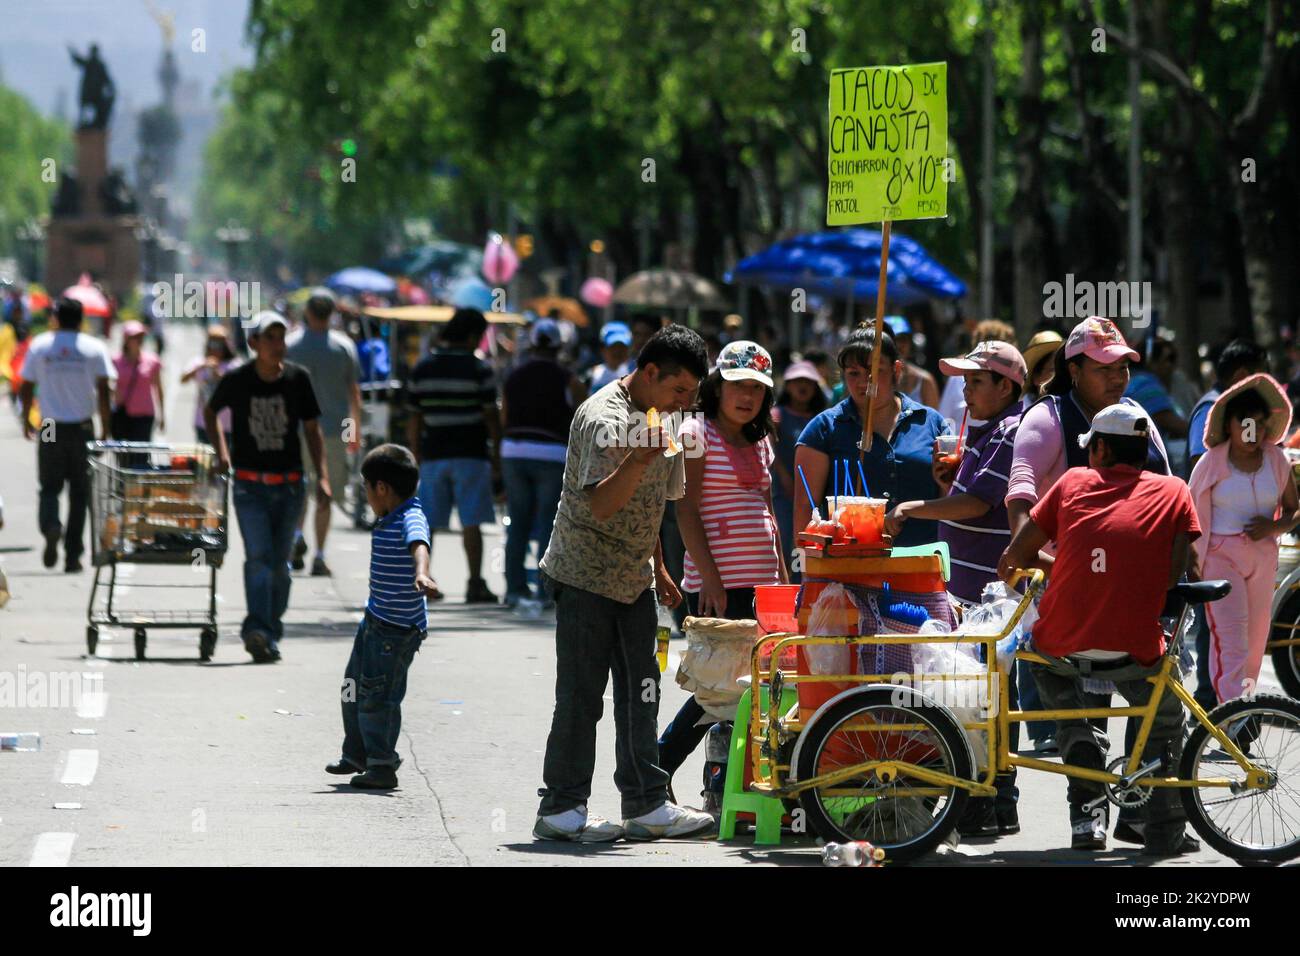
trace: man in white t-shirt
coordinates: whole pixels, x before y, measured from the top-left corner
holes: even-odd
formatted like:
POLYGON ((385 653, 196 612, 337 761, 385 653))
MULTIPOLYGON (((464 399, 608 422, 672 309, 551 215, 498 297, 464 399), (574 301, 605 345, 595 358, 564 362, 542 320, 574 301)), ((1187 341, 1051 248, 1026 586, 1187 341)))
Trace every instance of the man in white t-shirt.
POLYGON ((21 370, 24 381, 21 394, 24 437, 31 441, 38 436, 39 528, 45 539, 43 562, 48 569, 57 563, 59 538, 65 540, 65 572, 82 571, 81 556, 84 549, 84 528, 90 490, 86 444, 96 439, 93 417, 98 412, 102 439, 110 437, 111 393, 116 372, 106 346, 94 337, 80 332, 83 316, 81 302, 61 297, 54 313, 54 328, 34 338, 21 370), (66 530, 59 520, 59 497, 66 482, 70 494, 66 530), (39 429, 30 424, 30 411, 38 388, 41 418, 39 429))

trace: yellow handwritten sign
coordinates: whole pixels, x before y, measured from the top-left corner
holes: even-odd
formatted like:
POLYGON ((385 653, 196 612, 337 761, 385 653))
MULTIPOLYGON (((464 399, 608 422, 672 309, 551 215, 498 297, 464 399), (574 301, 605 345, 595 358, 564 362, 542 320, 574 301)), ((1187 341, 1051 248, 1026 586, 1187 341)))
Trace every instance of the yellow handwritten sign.
POLYGON ((833 69, 830 81, 827 225, 843 225, 911 219, 942 218, 947 216, 947 186, 953 166, 947 158, 946 62, 908 65, 833 69))

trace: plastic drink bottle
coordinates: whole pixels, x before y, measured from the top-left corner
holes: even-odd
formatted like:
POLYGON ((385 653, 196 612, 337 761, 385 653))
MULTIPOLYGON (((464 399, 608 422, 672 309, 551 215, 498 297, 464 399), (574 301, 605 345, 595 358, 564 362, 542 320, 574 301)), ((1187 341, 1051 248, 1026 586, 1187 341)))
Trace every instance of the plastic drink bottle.
POLYGON ((33 732, 0 732, 0 752, 34 752, 40 750, 40 734, 33 732))
POLYGON ((826 866, 845 867, 880 867, 885 859, 885 851, 866 841, 855 841, 847 843, 829 843, 824 846, 822 854, 823 862, 826 866))
POLYGON ((705 790, 719 795, 723 794, 733 726, 732 722, 719 722, 710 727, 706 740, 704 775, 705 790))

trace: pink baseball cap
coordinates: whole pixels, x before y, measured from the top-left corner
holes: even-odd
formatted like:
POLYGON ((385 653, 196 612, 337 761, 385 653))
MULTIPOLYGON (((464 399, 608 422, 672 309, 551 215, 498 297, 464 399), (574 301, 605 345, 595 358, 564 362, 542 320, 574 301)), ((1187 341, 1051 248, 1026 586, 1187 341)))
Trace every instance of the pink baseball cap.
POLYGON ((823 380, 816 368, 810 361, 802 360, 793 363, 786 369, 783 375, 783 381, 787 382, 800 379, 811 380, 820 386, 824 384, 823 380))
POLYGON ((1064 346, 1064 355, 1066 359, 1084 355, 1102 364, 1111 364, 1123 358, 1128 358, 1133 361, 1139 360, 1139 354, 1127 344, 1122 334, 1112 321, 1092 315, 1078 324, 1071 331, 1064 346))
POLYGON ((1024 358, 1016 347, 1010 343, 990 340, 978 343, 972 351, 963 357, 941 360, 938 367, 949 376, 964 375, 979 371, 995 372, 1004 376, 1022 387, 1028 372, 1024 358))
POLYGON ((145 325, 136 320, 131 320, 124 323, 122 327, 122 335, 124 339, 146 335, 148 330, 145 325))

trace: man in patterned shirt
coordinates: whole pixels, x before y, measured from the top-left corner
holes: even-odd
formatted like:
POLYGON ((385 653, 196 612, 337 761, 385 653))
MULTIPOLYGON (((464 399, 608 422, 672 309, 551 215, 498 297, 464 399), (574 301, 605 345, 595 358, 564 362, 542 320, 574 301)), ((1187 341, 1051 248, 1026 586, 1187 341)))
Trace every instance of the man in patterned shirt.
POLYGON ((543 771, 542 799, 534 832, 536 838, 586 842, 690 836, 713 826, 710 815, 676 806, 667 797, 668 774, 658 766, 657 728, 659 673, 655 657, 656 599, 670 609, 681 602, 681 594, 663 566, 659 531, 666 500, 684 495, 683 455, 666 456, 664 429, 647 427, 651 408, 666 415, 687 409, 708 369, 705 343, 696 332, 674 324, 656 333, 639 353, 636 371, 605 386, 577 409, 570 431, 562 494, 552 535, 540 567, 557 604, 557 659, 556 700, 543 771), (602 696, 612 671, 616 737, 616 783, 622 798, 623 827, 587 814, 594 769, 597 726, 602 713, 602 696))

